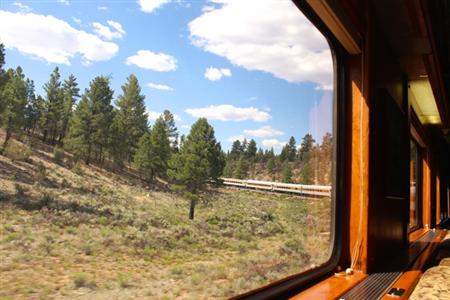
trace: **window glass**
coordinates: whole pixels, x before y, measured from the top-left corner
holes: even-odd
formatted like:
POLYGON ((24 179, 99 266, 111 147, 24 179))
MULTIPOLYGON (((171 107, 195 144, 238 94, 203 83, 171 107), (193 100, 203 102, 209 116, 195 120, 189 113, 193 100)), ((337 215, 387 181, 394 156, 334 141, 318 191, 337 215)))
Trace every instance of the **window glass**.
POLYGON ((409 224, 409 228, 414 228, 419 226, 419 220, 420 212, 419 214, 420 196, 420 162, 419 147, 416 141, 412 139, 410 141, 410 205, 409 224))
POLYGON ((332 217, 334 131, 334 69, 331 49, 326 39, 292 2, 287 0, 153 1, 95 1, 59 0, 55 1, 2 1, 0 7, 0 43, 4 44, 5 64, 2 56, 0 121, 0 145, 8 145, 0 158, 1 237, 2 269, 0 298, 54 298, 207 299, 226 298, 319 266, 328 261, 333 238, 332 217))

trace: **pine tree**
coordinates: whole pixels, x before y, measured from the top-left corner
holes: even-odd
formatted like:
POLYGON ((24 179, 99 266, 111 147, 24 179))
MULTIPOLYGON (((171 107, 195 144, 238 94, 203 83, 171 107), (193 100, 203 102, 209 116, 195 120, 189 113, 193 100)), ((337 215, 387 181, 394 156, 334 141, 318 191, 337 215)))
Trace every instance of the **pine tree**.
POLYGON ((288 143, 288 159, 291 163, 292 162, 295 160, 297 152, 296 145, 296 141, 294 137, 292 135, 288 143))
POLYGON ((109 77, 99 76, 90 82, 90 86, 85 92, 75 111, 70 127, 69 134, 67 141, 67 148, 73 151, 75 155, 83 158, 88 165, 94 157, 99 162, 103 161, 104 155, 111 145, 111 124, 113 115, 111 101, 113 96, 113 92, 109 86, 109 77))
POLYGON ((303 139, 301 146, 299 150, 299 157, 301 165, 301 169, 300 174, 301 183, 306 184, 311 184, 314 182, 315 172, 315 165, 313 160, 314 156, 313 154, 314 150, 314 145, 315 141, 311 134, 306 134, 303 139))
POLYGON ((247 159, 243 156, 241 156, 237 164, 235 172, 234 177, 239 179, 243 179, 247 178, 249 169, 249 163, 247 159))
POLYGON ((91 158, 92 144, 92 111, 91 106, 88 99, 86 95, 83 95, 74 112, 73 116, 70 121, 69 133, 65 143, 65 147, 73 153, 76 159, 80 158, 85 160, 85 162, 89 164, 91 158))
MULTIPOLYGON (((4 45, 0 43, 0 97, 1 97, 3 92, 7 77, 6 78, 6 73, 3 67, 5 63, 5 54, 4 45)), ((5 103, 4 101, 0 101, 0 114, 2 113, 5 103)))
POLYGON ((34 84, 33 80, 27 79, 25 83, 26 87, 26 93, 27 103, 24 112, 24 129, 29 134, 35 129, 36 125, 39 120, 42 109, 42 102, 40 102, 43 98, 37 97, 36 98, 34 84))
POLYGON ((276 166, 275 159, 276 158, 272 157, 268 159, 267 164, 267 169, 270 175, 273 175, 275 171, 276 166))
POLYGON ((232 145, 232 146, 231 150, 228 156, 230 159, 234 160, 238 160, 240 157, 242 153, 242 148, 241 143, 239 140, 235 140, 232 145))
POLYGON ((78 98, 80 97, 79 92, 78 84, 75 76, 71 74, 68 79, 65 80, 62 86, 63 102, 63 108, 62 115, 61 126, 59 134, 59 143, 62 143, 67 133, 69 123, 73 113, 73 108, 78 98))
POLYGON ((257 151, 257 148, 255 140, 251 139, 247 146, 246 153, 246 157, 252 161, 253 162, 255 160, 257 151))
POLYGON ((217 180, 223 171, 224 163, 224 156, 221 149, 220 144, 216 141, 213 127, 209 124, 205 118, 200 118, 192 126, 189 134, 178 152, 173 155, 169 161, 169 167, 168 174, 171 179, 183 189, 190 198, 190 209, 189 218, 193 220, 196 200, 195 194, 200 190, 204 188, 209 180, 217 180))
POLYGON ((2 91, 1 97, 3 104, 3 109, 0 114, 0 124, 6 128, 6 134, 3 146, 3 150, 5 149, 14 131, 22 127, 24 123, 24 113, 27 102, 27 89, 24 75, 21 67, 20 66, 15 69, 17 70, 9 69, 6 73, 7 79, 2 91))
POLYGON ((283 162, 288 160, 289 158, 290 149, 289 144, 285 144, 283 147, 279 156, 280 161, 283 162))
POLYGON ((320 146, 319 161, 319 183, 322 184, 327 185, 331 184, 332 158, 333 142, 331 133, 327 132, 323 137, 322 142, 320 146))
POLYGON ((282 174, 282 182, 287 183, 291 183, 293 182, 292 177, 292 171, 290 166, 289 163, 285 163, 283 167, 282 174))
POLYGON ((60 132, 61 121, 63 116, 63 111, 64 105, 63 92, 60 79, 59 67, 56 67, 52 73, 48 82, 44 85, 44 89, 46 93, 45 110, 42 119, 43 136, 43 140, 46 141, 48 136, 50 140, 53 145, 56 141, 57 134, 60 132))
POLYGON ((163 114, 162 115, 165 125, 167 131, 167 135, 170 141, 171 148, 173 151, 177 151, 178 147, 178 131, 176 126, 175 123, 174 115, 168 110, 164 110, 163 114))
POLYGON ((156 121, 152 129, 143 135, 140 139, 134 160, 134 164, 146 180, 152 181, 155 175, 163 176, 166 174, 168 161, 170 156, 170 143, 163 118, 159 117, 156 121))
POLYGON ((148 129, 148 115, 147 115, 144 101, 145 96, 141 94, 141 89, 137 77, 132 74, 127 79, 127 83, 122 86, 122 93, 117 100, 116 105, 118 110, 114 119, 114 127, 116 135, 116 142, 114 152, 115 159, 117 163, 122 163, 124 160, 130 162, 135 153, 140 139, 148 129))

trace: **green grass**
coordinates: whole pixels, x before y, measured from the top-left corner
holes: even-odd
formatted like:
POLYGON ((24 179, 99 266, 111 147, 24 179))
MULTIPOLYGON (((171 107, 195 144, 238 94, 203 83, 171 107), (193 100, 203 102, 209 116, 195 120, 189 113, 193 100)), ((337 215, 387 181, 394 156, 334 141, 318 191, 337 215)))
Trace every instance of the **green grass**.
MULTIPOLYGON (((201 195, 193 221, 188 219, 188 201, 172 193, 149 190, 137 183, 133 178, 121 177, 98 168, 83 166, 83 171, 55 164, 52 157, 48 160, 32 155, 33 164, 20 164, 21 172, 13 174, 6 169, 0 170, 0 243, 0 298, 22 299, 37 298, 74 298, 82 296, 86 299, 128 298, 183 299, 225 298, 301 271, 326 261, 328 255, 330 207, 329 199, 308 200, 293 196, 222 188, 212 189, 201 195), (46 170, 45 181, 39 179, 42 167, 46 170)), ((19 163, 0 155, 0 160, 13 171, 19 169, 19 163)))

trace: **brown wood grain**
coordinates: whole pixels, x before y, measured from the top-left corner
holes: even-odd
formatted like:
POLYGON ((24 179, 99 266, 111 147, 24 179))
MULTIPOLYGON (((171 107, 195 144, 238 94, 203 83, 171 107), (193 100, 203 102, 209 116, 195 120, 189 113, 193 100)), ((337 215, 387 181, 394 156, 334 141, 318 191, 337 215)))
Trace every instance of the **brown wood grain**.
POLYGON ((343 276, 334 275, 324 280, 299 294, 291 298, 291 300, 312 299, 335 299, 349 290, 360 282, 368 276, 361 272, 356 272, 352 275, 347 276, 343 275, 343 276))

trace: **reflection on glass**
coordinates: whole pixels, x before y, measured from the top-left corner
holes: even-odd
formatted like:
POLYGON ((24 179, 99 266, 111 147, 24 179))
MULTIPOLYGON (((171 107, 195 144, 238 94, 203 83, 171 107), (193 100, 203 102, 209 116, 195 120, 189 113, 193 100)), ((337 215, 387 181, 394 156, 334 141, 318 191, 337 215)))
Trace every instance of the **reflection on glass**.
POLYGON ((419 226, 419 209, 420 197, 419 193, 420 191, 419 186, 420 182, 419 175, 419 151, 417 143, 411 139, 410 142, 410 211, 409 224, 409 228, 413 228, 419 226))

